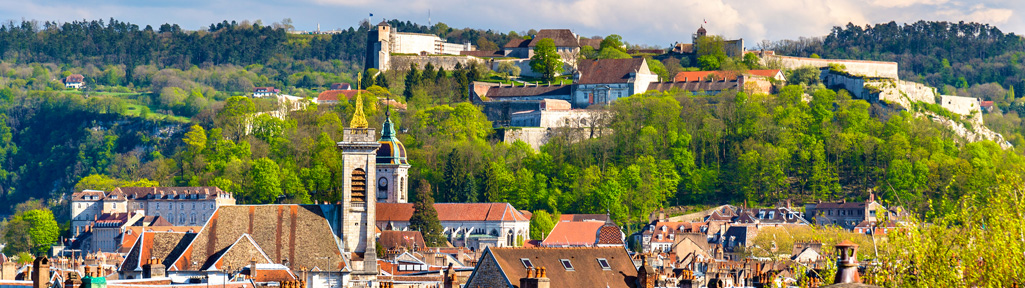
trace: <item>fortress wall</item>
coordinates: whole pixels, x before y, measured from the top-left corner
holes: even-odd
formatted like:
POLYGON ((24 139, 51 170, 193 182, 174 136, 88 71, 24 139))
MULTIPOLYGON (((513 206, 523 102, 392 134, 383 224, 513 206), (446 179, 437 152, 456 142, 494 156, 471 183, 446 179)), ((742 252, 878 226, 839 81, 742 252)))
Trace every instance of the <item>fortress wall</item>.
POLYGON ((457 63, 460 63, 465 66, 474 61, 484 63, 485 61, 479 58, 468 56, 441 56, 437 55, 423 56, 397 55, 391 55, 390 70, 395 70, 404 71, 409 70, 410 63, 416 63, 420 69, 423 69, 427 63, 433 64, 436 68, 441 67, 449 71, 454 70, 457 63))
POLYGON ((827 59, 823 59, 783 56, 773 55, 762 58, 763 64, 767 65, 778 64, 782 67, 788 69, 794 69, 806 66, 811 66, 819 68, 824 68, 829 66, 829 64, 841 64, 846 67, 846 71, 854 75, 870 77, 877 77, 895 79, 899 79, 898 72, 898 63, 894 62, 869 61, 855 60, 827 59))

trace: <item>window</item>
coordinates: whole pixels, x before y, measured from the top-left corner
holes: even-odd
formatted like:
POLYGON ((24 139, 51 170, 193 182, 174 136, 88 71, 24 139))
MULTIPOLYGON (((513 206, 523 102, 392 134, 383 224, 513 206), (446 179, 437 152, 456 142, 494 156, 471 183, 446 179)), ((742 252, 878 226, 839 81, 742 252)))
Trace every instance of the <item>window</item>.
POLYGON ((603 270, 611 270, 611 268, 606 258, 598 258, 597 260, 599 264, 603 270))
POLYGON ((527 258, 521 258, 520 260, 522 264, 523 264, 525 268, 532 268, 534 267, 531 261, 527 258))
POLYGON ((367 186, 366 171, 360 168, 356 168, 358 169, 353 170, 351 177, 351 193, 350 197, 352 202, 366 202, 366 188, 367 186))
POLYGON ((560 261, 563 267, 568 271, 574 271, 574 269, 569 259, 560 259, 560 261))
POLYGON ((112 208, 115 209, 117 208, 117 203, 112 203, 112 208))

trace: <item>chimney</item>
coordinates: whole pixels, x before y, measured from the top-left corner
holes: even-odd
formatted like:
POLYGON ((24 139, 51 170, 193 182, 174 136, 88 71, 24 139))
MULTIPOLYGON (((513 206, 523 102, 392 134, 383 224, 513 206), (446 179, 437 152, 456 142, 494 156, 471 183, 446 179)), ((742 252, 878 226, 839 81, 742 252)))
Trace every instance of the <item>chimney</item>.
POLYGON ((48 257, 37 257, 34 262, 32 267, 31 274, 31 278, 33 282, 33 288, 45 288, 49 287, 50 275, 49 262, 48 257))
POLYGON ((520 288, 550 288, 551 284, 549 279, 546 274, 546 267, 539 267, 535 269, 532 268, 528 269, 526 278, 520 278, 520 288))
POLYGON ((843 283, 861 283, 858 267, 859 264, 856 256, 856 252, 858 245, 849 240, 845 240, 835 246, 838 255, 837 264, 837 271, 834 282, 838 284, 843 283))
POLYGON ((679 288, 695 288, 698 286, 695 282, 695 278, 692 271, 690 270, 682 270, 679 284, 679 288))
POLYGON ((150 278, 160 278, 165 277, 166 273, 166 267, 162 263, 162 262, 155 258, 151 258, 147 260, 147 264, 143 265, 142 270, 143 268, 143 278, 147 279, 150 278))
POLYGON ((255 258, 254 258, 250 260, 250 266, 249 264, 250 270, 250 278, 252 279, 256 279, 257 275, 257 271, 256 266, 257 262, 256 262, 255 258))
POLYGON ((81 287, 82 283, 81 279, 79 277, 78 273, 68 273, 68 277, 65 281, 64 284, 64 288, 77 288, 81 287))
POLYGON ((638 267, 637 276, 638 285, 636 286, 639 288, 654 288, 657 276, 654 269, 648 262, 647 256, 642 256, 642 262, 641 267, 638 267))
POLYGON ((448 266, 444 273, 443 288, 459 288, 460 284, 457 276, 454 270, 452 262, 448 266))

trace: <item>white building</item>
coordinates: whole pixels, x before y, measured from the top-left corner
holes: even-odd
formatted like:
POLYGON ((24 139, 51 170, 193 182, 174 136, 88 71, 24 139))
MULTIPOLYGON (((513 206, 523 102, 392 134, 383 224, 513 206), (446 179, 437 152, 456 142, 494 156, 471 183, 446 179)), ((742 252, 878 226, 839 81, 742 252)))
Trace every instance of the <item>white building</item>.
POLYGON ((383 21, 375 29, 369 32, 365 68, 376 68, 383 71, 391 68, 390 58, 392 54, 440 55, 459 55, 463 51, 474 51, 475 47, 468 43, 462 44, 448 43, 436 35, 430 34, 401 32, 393 31, 390 25, 383 21))
POLYGON ((77 235, 84 231, 86 226, 92 226, 99 217, 104 214, 125 213, 135 213, 143 215, 164 217, 168 222, 178 226, 189 226, 202 225, 219 206, 234 205, 235 201, 232 194, 221 190, 216 187, 118 187, 108 193, 103 191, 91 190, 85 190, 73 194, 71 204, 72 234, 77 235))
POLYGON ((627 97, 632 95, 646 92, 650 84, 658 81, 658 76, 650 71, 645 58, 632 58, 630 59, 614 59, 584 60, 580 62, 578 72, 574 75, 576 79, 572 99, 575 107, 586 107, 593 104, 605 105, 617 99, 627 97))
MULTIPOLYGON (((476 249, 482 249, 489 246, 506 247, 513 247, 522 246, 522 241, 529 239, 529 223, 530 217, 507 203, 435 203, 434 207, 438 214, 438 218, 446 236, 452 244, 458 247, 468 247, 476 249)), ((409 221, 414 211, 412 203, 378 203, 377 212, 377 227, 382 230, 396 230, 403 231, 408 230, 409 221)))

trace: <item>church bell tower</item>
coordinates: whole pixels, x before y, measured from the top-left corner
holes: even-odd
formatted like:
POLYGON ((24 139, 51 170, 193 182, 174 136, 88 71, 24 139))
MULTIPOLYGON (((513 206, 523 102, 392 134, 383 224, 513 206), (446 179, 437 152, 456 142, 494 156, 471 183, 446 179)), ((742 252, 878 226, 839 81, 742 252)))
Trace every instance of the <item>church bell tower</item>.
POLYGON ((381 144, 376 140, 376 134, 374 128, 369 128, 363 109, 363 98, 357 89, 355 112, 348 128, 344 128, 342 141, 336 144, 342 151, 344 170, 342 205, 340 213, 342 228, 340 229, 344 251, 348 253, 353 267, 354 274, 376 275, 377 271, 375 236, 375 198, 376 187, 373 182, 375 178, 377 151, 381 144))

